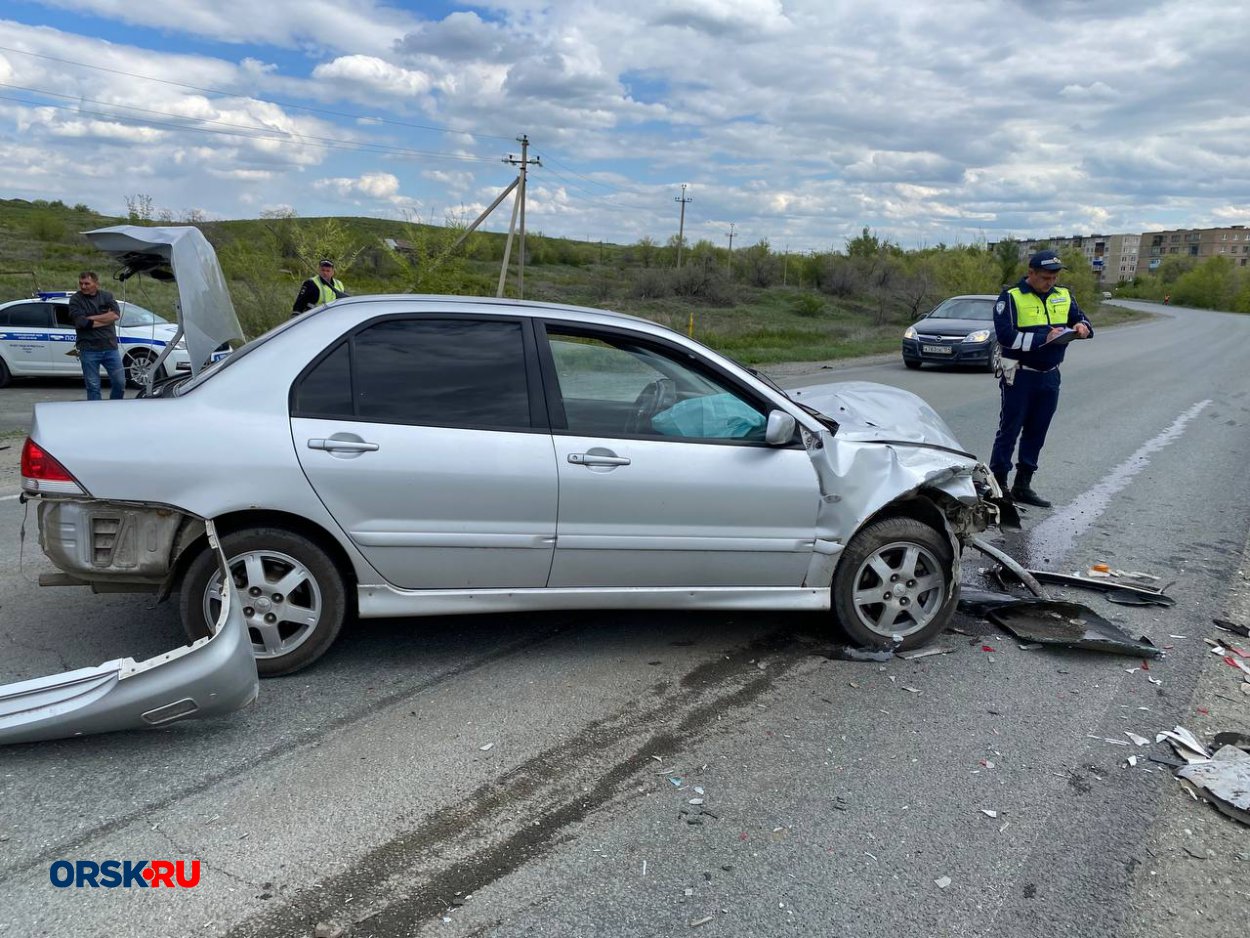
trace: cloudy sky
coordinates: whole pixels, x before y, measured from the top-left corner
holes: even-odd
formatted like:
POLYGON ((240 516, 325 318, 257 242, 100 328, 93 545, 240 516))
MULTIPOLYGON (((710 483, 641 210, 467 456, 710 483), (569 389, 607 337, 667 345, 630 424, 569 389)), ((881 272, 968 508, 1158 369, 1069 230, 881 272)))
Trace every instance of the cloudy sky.
MULTIPOLYGON (((5 0, 0 19, 0 197, 84 202, 102 212, 125 214, 127 195, 144 194, 178 218, 195 209, 212 218, 245 218, 288 207, 303 215, 366 215, 440 222, 450 213, 474 219, 516 175, 505 159, 525 133, 542 165, 531 170, 526 228, 552 235, 629 243, 645 235, 662 242, 677 232, 681 184, 687 184, 686 236, 726 245, 732 223, 736 247, 767 239, 777 251, 839 248, 864 226, 905 246, 1250 223, 1249 17, 1239 3, 1211 0, 957 0, 497 0, 481 3, 446 0, 5 0)), ((508 202, 486 224, 507 229, 508 202)))

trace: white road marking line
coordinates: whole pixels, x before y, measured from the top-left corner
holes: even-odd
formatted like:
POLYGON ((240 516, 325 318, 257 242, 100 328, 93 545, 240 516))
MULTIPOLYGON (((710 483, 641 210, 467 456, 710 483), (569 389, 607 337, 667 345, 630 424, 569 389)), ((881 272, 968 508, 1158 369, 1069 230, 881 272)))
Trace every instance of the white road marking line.
POLYGON ((1043 558, 1049 558, 1052 568, 1059 564, 1074 546, 1077 539, 1089 529, 1107 509, 1113 496, 1125 488, 1133 477, 1149 465, 1151 456, 1169 445, 1180 437, 1188 423, 1198 416, 1212 401, 1208 399, 1197 403, 1183 413, 1168 427, 1143 445, 1126 460, 1114 468, 1096 485, 1070 504, 1059 510, 1031 530, 1028 536, 1026 550, 1030 567, 1036 567, 1043 558))

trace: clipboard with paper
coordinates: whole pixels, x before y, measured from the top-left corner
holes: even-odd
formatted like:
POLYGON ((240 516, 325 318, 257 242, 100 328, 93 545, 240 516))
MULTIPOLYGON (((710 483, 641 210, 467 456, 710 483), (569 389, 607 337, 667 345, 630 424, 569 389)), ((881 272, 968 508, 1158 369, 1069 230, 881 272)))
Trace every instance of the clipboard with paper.
POLYGON ((1061 331, 1052 335, 1048 334, 1047 338, 1043 345, 1059 345, 1066 344, 1081 337, 1080 334, 1074 329, 1062 326, 1061 331))

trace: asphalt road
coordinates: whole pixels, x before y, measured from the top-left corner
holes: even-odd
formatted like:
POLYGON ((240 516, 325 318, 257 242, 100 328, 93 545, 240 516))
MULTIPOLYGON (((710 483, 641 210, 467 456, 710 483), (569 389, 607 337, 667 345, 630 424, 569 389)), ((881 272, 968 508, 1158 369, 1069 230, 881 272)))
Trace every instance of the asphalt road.
MULTIPOLYGON (((0 935, 311 935, 319 922, 344 927, 351 936, 463 936, 839 935, 1110 936, 1241 933, 1250 869, 1248 831, 1183 794, 1164 766, 1125 759, 1166 750, 1111 743, 1183 724, 1201 735, 1250 727, 1250 703, 1235 672, 1206 651, 1213 615, 1250 620, 1247 543, 1250 520, 1250 386, 1243 377, 1250 318, 1161 307, 1159 321, 1107 331, 1069 350, 1060 408, 1035 486, 1057 502, 998 543, 1032 566, 1066 571, 1098 560, 1174 580, 1175 609, 1113 607, 1096 594, 1067 594, 1169 651, 1146 671, 1135 658, 1026 648, 983 621, 959 615, 943 656, 878 664, 827 659, 833 637, 824 616, 611 613, 400 620, 360 625, 309 672, 264 682, 258 704, 241 714, 166 730, 15 747, 0 751, 0 935), (48 865, 62 859, 200 859, 200 885, 186 890, 54 889, 48 865)), ((32 585, 43 565, 29 536, 19 565, 23 506, 0 490, 0 682, 164 650, 182 641, 172 605, 32 585)), ((845 379, 887 381, 922 393, 972 450, 987 456, 997 412, 996 386, 988 374, 924 368, 911 373, 892 357, 835 369, 775 368, 785 386, 845 379)), ((967 552, 964 580, 975 582, 982 558, 967 552)))

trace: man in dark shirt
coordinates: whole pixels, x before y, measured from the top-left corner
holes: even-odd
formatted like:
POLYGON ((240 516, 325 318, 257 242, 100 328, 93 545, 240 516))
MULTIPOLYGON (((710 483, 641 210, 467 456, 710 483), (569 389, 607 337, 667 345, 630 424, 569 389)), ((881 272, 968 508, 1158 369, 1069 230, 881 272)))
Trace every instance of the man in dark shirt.
POLYGON ((111 293, 99 289, 98 276, 94 271, 83 271, 79 276, 79 290, 69 298, 70 314, 76 330, 76 345, 84 378, 88 400, 101 400, 100 367, 104 368, 110 380, 110 399, 124 398, 125 373, 118 347, 118 341, 115 323, 121 319, 119 309, 111 293))

